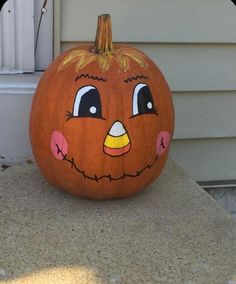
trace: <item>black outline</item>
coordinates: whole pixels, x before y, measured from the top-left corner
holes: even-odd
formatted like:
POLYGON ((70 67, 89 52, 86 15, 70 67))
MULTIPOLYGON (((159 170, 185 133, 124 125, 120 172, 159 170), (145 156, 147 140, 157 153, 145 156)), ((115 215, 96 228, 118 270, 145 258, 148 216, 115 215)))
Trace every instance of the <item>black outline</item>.
POLYGON ((138 75, 135 77, 131 77, 124 80, 122 80, 126 83, 132 82, 133 80, 144 79, 149 79, 149 77, 144 75, 138 75))
POLYGON ((67 116, 66 121, 69 121, 71 119, 75 119, 73 118, 79 119, 77 118, 81 119, 85 118, 83 119, 90 119, 88 118, 95 119, 106 120, 105 118, 101 117, 96 117, 86 116, 88 117, 82 116, 73 116, 73 113, 69 111, 67 111, 66 118, 67 116))
POLYGON ((159 112, 155 110, 155 112, 151 113, 138 114, 130 116, 129 118, 131 119, 137 117, 137 116, 148 115, 154 115, 159 116, 159 112))
MULTIPOLYGON (((153 114, 159 116, 159 110, 156 106, 155 103, 154 105, 154 112, 142 113, 138 113, 129 117, 131 119, 136 117, 140 115, 144 115, 153 114)), ((150 90, 149 86, 146 83, 141 82, 137 83, 134 87, 132 97, 132 114, 133 112, 133 107, 134 95, 134 91, 136 87, 140 84, 142 84, 146 85, 149 89, 150 90)), ((152 92, 151 94, 153 102, 154 103, 154 98, 153 97, 152 92)))
POLYGON ((81 78, 84 77, 82 78, 87 78, 99 81, 106 82, 107 80, 108 79, 104 79, 104 78, 91 75, 87 74, 82 74, 78 76, 75 78, 75 82, 76 81, 81 78))

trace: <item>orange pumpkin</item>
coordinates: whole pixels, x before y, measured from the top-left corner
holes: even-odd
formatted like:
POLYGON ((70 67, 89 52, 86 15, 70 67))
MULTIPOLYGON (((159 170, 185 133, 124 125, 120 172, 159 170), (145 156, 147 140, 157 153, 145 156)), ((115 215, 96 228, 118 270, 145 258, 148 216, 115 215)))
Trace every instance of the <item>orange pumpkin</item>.
POLYGON ((156 65, 142 52, 129 46, 112 44, 110 15, 103 15, 98 17, 98 24, 95 45, 82 45, 67 51, 62 54, 54 61, 41 78, 33 100, 30 121, 30 133, 33 152, 37 163, 40 169, 49 182, 68 192, 79 196, 98 199, 119 198, 127 197, 143 189, 159 176, 166 162, 169 150, 169 145, 173 134, 174 122, 174 114, 171 94, 165 79, 156 65))

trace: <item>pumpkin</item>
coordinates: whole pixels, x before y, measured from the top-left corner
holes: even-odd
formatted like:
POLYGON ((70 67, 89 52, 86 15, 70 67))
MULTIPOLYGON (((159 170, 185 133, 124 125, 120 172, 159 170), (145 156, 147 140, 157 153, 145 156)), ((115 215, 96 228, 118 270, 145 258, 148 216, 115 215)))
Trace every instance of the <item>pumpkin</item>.
POLYGON ((112 44, 111 22, 110 16, 106 14, 98 17, 98 24, 95 45, 80 45, 61 54, 46 70, 39 83, 33 101, 30 119, 30 138, 35 159, 42 173, 50 183, 74 195, 96 199, 123 198, 138 192, 154 181, 160 174, 166 162, 174 127, 174 113, 171 92, 164 77, 154 62, 141 51, 126 45, 112 44))

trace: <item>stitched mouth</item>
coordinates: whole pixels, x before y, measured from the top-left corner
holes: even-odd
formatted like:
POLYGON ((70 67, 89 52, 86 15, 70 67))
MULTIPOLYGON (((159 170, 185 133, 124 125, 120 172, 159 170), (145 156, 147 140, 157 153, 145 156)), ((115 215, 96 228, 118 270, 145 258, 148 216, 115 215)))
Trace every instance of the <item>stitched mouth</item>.
POLYGON ((110 181, 110 182, 115 181, 121 180, 127 178, 134 178, 139 176, 148 169, 150 169, 154 166, 157 161, 159 157, 159 151, 152 163, 148 164, 140 170, 133 174, 128 173, 124 173, 120 176, 116 177, 113 177, 111 174, 98 176, 97 175, 91 176, 85 173, 85 171, 79 168, 79 167, 74 160, 74 158, 69 159, 66 154, 64 154, 58 145, 57 143, 56 145, 57 149, 57 153, 62 155, 64 161, 68 162, 73 170, 73 168, 78 172, 86 179, 86 178, 98 182, 103 179, 106 179, 110 181))

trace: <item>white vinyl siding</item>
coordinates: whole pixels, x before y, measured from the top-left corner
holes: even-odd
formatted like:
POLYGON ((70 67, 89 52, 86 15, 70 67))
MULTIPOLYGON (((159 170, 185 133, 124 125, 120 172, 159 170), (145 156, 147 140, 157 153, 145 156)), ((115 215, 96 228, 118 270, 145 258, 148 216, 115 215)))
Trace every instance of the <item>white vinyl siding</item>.
POLYGON ((167 79, 173 93, 176 115, 176 124, 174 138, 171 153, 172 157, 196 180, 230 180, 236 178, 236 111, 236 28, 236 8, 230 0, 152 0, 148 1, 134 0, 121 1, 109 0, 94 1, 71 0, 67 1, 60 1, 61 19, 60 31, 55 43, 63 51, 80 43, 90 42, 94 40, 96 30, 97 16, 104 13, 110 13, 112 17, 114 41, 131 44, 147 53, 159 66, 167 79))
POLYGON ((31 149, 29 139, 29 116, 32 98, 38 81, 42 74, 40 71, 44 70, 52 60, 53 56, 53 0, 48 0, 47 5, 47 13, 43 15, 36 55, 34 57, 35 36, 38 25, 43 0, 8 0, 4 6, 0 14, 0 131, 1 135, 0 140, 0 163, 12 163, 25 161, 32 158, 31 149))
POLYGON ((42 22, 41 24, 36 55, 34 53, 35 41, 43 0, 8 0, 3 7, 0 16, 0 74, 9 74, 34 72, 36 70, 45 70, 50 62, 52 61, 53 53, 53 0, 49 0, 47 6, 47 11, 43 16, 42 22))
POLYGON ((142 0, 123 0, 119 1, 113 0, 101 0, 97 1, 91 0, 69 0, 65 1, 61 1, 61 41, 90 41, 94 39, 98 14, 110 13, 112 17, 114 40, 122 42, 140 42, 151 43, 155 42, 174 43, 217 43, 221 42, 226 43, 236 43, 235 18, 235 5, 229 0, 150 0, 146 1, 142 0))
MULTIPOLYGON (((48 0, 47 3, 46 9, 47 9, 46 13, 44 13, 42 19, 40 29, 38 40, 37 48, 35 56, 35 67, 36 71, 40 71, 45 70, 52 61, 53 59, 53 0, 48 0)), ((34 23, 34 28, 35 38, 37 33, 38 25, 40 18, 41 10, 44 0, 34 0, 34 12, 35 16, 34 23)))
POLYGON ((225 138, 199 139, 180 139, 174 140, 172 147, 172 157, 182 165, 185 169, 195 180, 200 181, 208 181, 235 180, 236 172, 235 168, 236 162, 236 153, 235 149, 236 145, 236 141, 235 137, 233 138, 227 137, 225 138))
POLYGON ((3 7, 0 16, 0 73, 9 73, 34 72, 34 5, 34 0, 8 0, 3 7))

